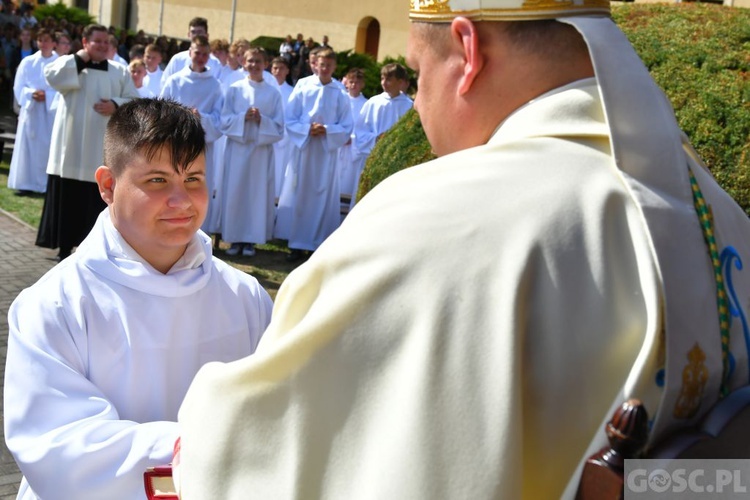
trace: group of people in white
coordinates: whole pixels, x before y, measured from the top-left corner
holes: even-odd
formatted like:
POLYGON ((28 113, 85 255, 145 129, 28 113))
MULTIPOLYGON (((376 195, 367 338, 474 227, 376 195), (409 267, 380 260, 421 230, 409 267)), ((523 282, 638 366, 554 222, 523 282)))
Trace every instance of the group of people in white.
MULTIPOLYGON (((206 19, 194 18, 189 24, 190 49, 174 55, 162 71, 162 51, 156 44, 147 45, 141 54, 132 55, 128 66, 139 96, 168 98, 187 106, 199 115, 206 135, 209 208, 202 230, 230 244, 225 254, 254 256, 255 246, 276 238, 288 241, 290 261, 300 260, 313 251, 341 224, 342 216, 356 201, 357 186, 366 159, 378 139, 412 107, 412 100, 405 94, 409 84, 406 68, 392 62, 381 69, 382 93, 369 99, 362 94, 365 81, 362 69, 351 69, 341 81, 333 77, 336 66, 336 53, 325 45, 311 50, 309 57, 313 75, 299 79, 293 87, 288 83, 289 61, 281 56, 271 59, 265 50, 241 39, 230 44, 219 40, 209 43, 206 19)), ((55 113, 55 92, 44 78, 44 67, 56 59, 54 37, 42 30, 36 35, 40 51, 18 73, 14 88, 21 110, 8 187, 21 191, 45 192, 46 170, 55 113)), ((110 64, 122 63, 110 57, 110 64)))

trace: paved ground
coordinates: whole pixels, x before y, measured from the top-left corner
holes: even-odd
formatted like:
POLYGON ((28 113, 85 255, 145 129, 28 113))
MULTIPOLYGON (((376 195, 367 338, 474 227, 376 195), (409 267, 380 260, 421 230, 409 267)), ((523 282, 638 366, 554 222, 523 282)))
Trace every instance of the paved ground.
MULTIPOLYGON (((7 314, 11 303, 19 292, 33 283, 56 263, 55 256, 57 251, 39 248, 34 245, 35 233, 34 229, 4 212, 0 211, 0 369, 0 395, 2 391, 2 387, 7 349, 8 333, 7 314)), ((5 446, 4 433, 0 428, 2 439, 0 446, 0 500, 15 499, 21 477, 15 462, 5 446)))
MULTIPOLYGON (((36 234, 35 229, 0 209, 0 397, 2 393, 8 337, 7 313, 10 305, 19 292, 33 283, 56 263, 55 257, 56 251, 35 247, 34 242, 36 234)), ((15 499, 21 479, 21 475, 12 457, 6 448, 3 430, 0 426, 0 500, 8 500, 15 499)), ((15 117, 7 111, 7 107, 0 103, 0 129, 12 134, 15 130, 15 117)), ((3 414, 0 408, 0 421, 3 414)), ((7 144, 5 151, 9 149, 7 144)))

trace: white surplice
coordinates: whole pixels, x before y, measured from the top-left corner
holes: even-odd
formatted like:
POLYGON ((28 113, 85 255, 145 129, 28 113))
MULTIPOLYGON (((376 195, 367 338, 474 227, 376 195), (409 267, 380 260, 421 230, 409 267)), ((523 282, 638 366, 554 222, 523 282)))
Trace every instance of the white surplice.
POLYGON ((292 145, 288 169, 279 202, 278 219, 289 219, 288 245, 291 249, 314 250, 340 225, 340 197, 335 165, 338 149, 348 141, 353 127, 353 120, 348 99, 332 82, 324 86, 316 76, 314 81, 310 81, 294 89, 289 99, 286 114, 286 130, 292 145), (327 133, 323 136, 312 137, 309 133, 312 122, 323 123, 327 133))
POLYGON ((232 85, 227 92, 222 111, 222 131, 227 138, 224 163, 222 198, 222 239, 229 242, 262 244, 272 237, 275 214, 274 202, 275 198, 275 158, 273 144, 281 140, 284 132, 284 108, 279 90, 263 82, 256 82, 247 78, 232 85), (245 114, 250 107, 257 108, 261 115, 260 123, 245 120, 245 114))
POLYGON ((47 82, 44 77, 44 67, 59 57, 54 51, 51 56, 45 59, 40 51, 23 59, 17 69, 13 88, 14 96, 20 107, 15 140, 8 178, 8 187, 12 189, 32 191, 41 193, 46 191, 47 181, 46 169, 49 156, 50 144, 56 109, 53 105, 57 93, 47 82), (31 95, 38 90, 45 90, 45 101, 35 101, 31 95))
POLYGON ((340 194, 355 197, 358 185, 359 174, 364 163, 364 158, 359 151, 356 144, 357 122, 363 107, 368 100, 365 96, 361 94, 355 98, 348 96, 355 126, 351 135, 351 141, 340 148, 337 159, 337 168, 339 180, 340 194))
MULTIPOLYGON (((288 138, 288 134, 284 130, 284 135, 281 141, 274 143, 275 161, 275 196, 278 200, 280 196, 285 176, 286 167, 288 163, 291 146, 288 138)), ((282 97, 282 102, 285 108, 286 108, 290 96, 294 88, 285 81, 278 87, 282 97)))
POLYGON ((270 318, 271 299, 255 279, 211 256, 211 240, 199 231, 182 257, 166 275, 155 270, 128 245, 112 224, 106 209, 78 250, 17 297, 9 311, 10 333, 4 387, 5 438, 24 476, 18 498, 97 500, 107 498, 127 500, 144 499, 143 474, 146 467, 169 463, 178 433, 177 410, 196 371, 208 361, 232 361, 253 352, 270 318))

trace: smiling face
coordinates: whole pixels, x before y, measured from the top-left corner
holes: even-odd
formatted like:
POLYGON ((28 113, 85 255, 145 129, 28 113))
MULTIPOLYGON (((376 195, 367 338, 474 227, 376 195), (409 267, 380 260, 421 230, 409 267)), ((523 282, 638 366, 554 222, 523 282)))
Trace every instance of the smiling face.
POLYGON ((251 80, 258 82, 263 81, 263 72, 265 68, 265 57, 258 51, 251 50, 245 51, 245 58, 244 56, 245 63, 244 68, 248 73, 251 80))
POLYGON ((205 155, 201 155, 183 171, 177 173, 172 166, 169 150, 164 146, 150 162, 140 154, 136 154, 117 177, 109 167, 100 167, 95 174, 103 200, 108 204, 113 224, 131 247, 156 269, 166 273, 183 254, 188 244, 203 223, 207 211, 208 197, 205 179, 205 155))
POLYGON ((91 32, 91 35, 87 38, 83 38, 83 48, 89 55, 92 61, 99 62, 106 60, 110 46, 108 38, 108 33, 105 31, 96 30, 91 32))

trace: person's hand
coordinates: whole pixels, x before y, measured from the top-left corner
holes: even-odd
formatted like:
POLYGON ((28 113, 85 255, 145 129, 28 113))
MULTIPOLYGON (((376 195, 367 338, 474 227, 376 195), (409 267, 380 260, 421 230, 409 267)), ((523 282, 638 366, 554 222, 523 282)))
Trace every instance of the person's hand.
POLYGON ((44 90, 35 90, 31 95, 32 99, 37 102, 44 102, 46 97, 46 94, 44 90))
POLYGON ((322 136, 326 135, 326 129, 324 125, 319 123, 313 123, 311 124, 310 133, 311 136, 322 136))
POLYGON ((88 62, 92 59, 91 58, 88 52, 84 49, 81 49, 76 52, 76 55, 80 57, 84 62, 88 62))
POLYGON ((245 115, 245 121, 253 121, 257 123, 259 123, 261 118, 260 111, 256 108, 252 107, 247 110, 247 111, 245 115))
POLYGON ((112 100, 104 99, 100 99, 100 101, 93 106, 94 111, 104 116, 111 116, 114 112, 116 110, 116 106, 112 100))

